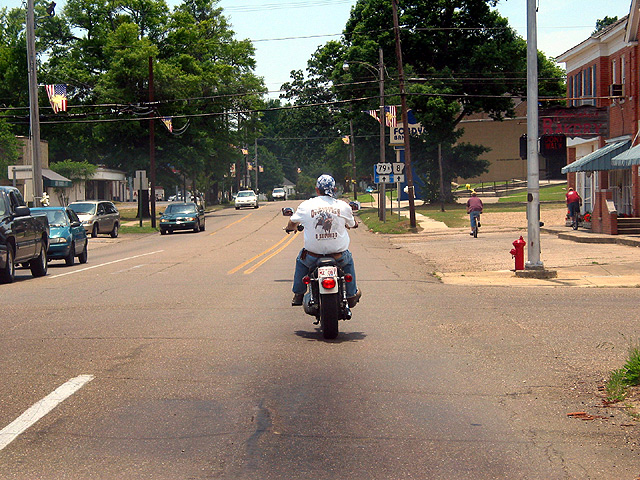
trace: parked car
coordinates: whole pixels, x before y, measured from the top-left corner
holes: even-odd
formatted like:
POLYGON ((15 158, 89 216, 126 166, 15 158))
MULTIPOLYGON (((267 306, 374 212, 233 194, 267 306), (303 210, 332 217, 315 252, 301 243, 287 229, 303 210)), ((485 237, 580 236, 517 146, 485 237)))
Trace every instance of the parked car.
POLYGON ((204 209, 193 202, 181 203, 174 202, 167 206, 160 219, 160 231, 162 235, 178 230, 188 230, 193 229, 194 232, 205 231, 205 218, 204 209))
POLYGON ((244 190, 238 192, 235 201, 235 209, 237 210, 243 207, 249 207, 258 208, 258 198, 253 190, 244 190))
POLYGON ((284 189, 285 188, 281 188, 277 187, 279 188, 274 188, 272 192, 272 197, 274 201, 281 200, 286 200, 286 193, 284 189))
POLYGON ((90 233, 93 239, 99 234, 109 233, 112 238, 117 238, 120 224, 120 215, 117 209, 113 203, 109 201, 89 200, 73 202, 67 206, 76 213, 87 233, 90 233))
POLYGON ((15 264, 22 264, 29 267, 33 276, 38 277, 45 276, 47 272, 47 253, 49 234, 49 225, 45 215, 32 215, 30 209, 26 206, 21 193, 17 188, 9 186, 0 186, 0 283, 13 283, 15 276, 15 264))
POLYGON ((69 208, 61 207, 40 207, 30 209, 33 215, 46 215, 50 226, 49 245, 47 252, 48 259, 63 259, 68 266, 74 265, 76 255, 80 263, 86 263, 88 258, 88 239, 87 234, 80 220, 75 212, 69 208))

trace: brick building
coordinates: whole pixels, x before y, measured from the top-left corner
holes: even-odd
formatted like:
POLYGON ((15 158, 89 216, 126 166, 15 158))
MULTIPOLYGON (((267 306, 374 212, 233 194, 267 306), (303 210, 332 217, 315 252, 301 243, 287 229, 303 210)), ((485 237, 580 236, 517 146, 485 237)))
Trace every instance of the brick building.
POLYGON ((629 15, 603 29, 561 55, 555 60, 566 65, 567 77, 567 116, 575 115, 574 121, 583 112, 586 117, 604 112, 605 119, 602 125, 595 129, 590 129, 595 123, 586 126, 584 120, 579 129, 567 131, 567 164, 561 171, 567 174, 568 185, 576 188, 583 198, 582 213, 592 213, 592 231, 609 234, 628 233, 640 233, 640 179, 638 169, 640 162, 640 151, 638 135, 640 124, 640 47, 638 43, 640 20, 640 0, 632 0, 629 15))

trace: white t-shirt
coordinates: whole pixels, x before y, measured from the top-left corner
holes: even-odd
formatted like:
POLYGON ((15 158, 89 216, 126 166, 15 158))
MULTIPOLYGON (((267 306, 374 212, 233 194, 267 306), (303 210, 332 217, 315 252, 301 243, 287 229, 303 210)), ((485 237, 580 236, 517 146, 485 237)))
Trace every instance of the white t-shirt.
POLYGON ((342 252, 348 249, 350 241, 346 226, 353 227, 356 223, 350 206, 344 201, 335 199, 329 196, 318 196, 301 203, 290 220, 296 223, 301 223, 304 227, 304 239, 305 249, 315 253, 321 254, 342 252))

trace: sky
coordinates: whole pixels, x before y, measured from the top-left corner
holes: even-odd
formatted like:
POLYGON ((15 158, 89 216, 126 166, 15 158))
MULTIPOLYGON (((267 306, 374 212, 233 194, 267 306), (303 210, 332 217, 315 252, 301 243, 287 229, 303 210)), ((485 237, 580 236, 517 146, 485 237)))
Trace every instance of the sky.
MULTIPOLYGON (((220 0, 219 5, 229 19, 237 38, 253 40, 256 51, 256 75, 263 77, 268 90, 275 92, 282 84, 290 80, 290 71, 306 68, 306 62, 317 48, 332 39, 338 39, 349 17, 351 7, 356 4, 356 0, 220 0)), ((537 22, 538 49, 550 57, 556 57, 588 38, 595 28, 596 20, 609 16, 621 18, 629 13, 631 0, 537 0, 538 7, 537 22)), ((497 9, 524 39, 527 35, 527 0, 500 0, 497 9)), ((0 0, 0 6, 18 7, 24 0, 0 0)), ((63 7, 65 0, 57 0, 57 10, 63 7)), ((180 0, 167 0, 170 6, 178 4, 180 0)), ((276 92, 269 96, 277 97, 276 92)))

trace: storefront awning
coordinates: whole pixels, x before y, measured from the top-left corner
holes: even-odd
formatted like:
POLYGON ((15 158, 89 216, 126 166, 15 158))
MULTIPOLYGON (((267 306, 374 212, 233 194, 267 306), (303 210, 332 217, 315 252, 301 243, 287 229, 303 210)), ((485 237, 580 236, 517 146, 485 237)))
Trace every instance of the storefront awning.
POLYGON ((632 165, 640 165, 640 145, 636 145, 638 146, 633 147, 614 157, 611 161, 612 165, 621 168, 631 168, 632 165))
POLYGON ((561 173, 594 171, 611 170, 625 168, 612 164, 612 159, 629 149, 631 142, 628 140, 620 142, 612 143, 593 152, 562 168, 561 173))
POLYGON ((42 168, 43 183, 44 187, 72 187, 72 181, 61 175, 49 169, 42 168))

